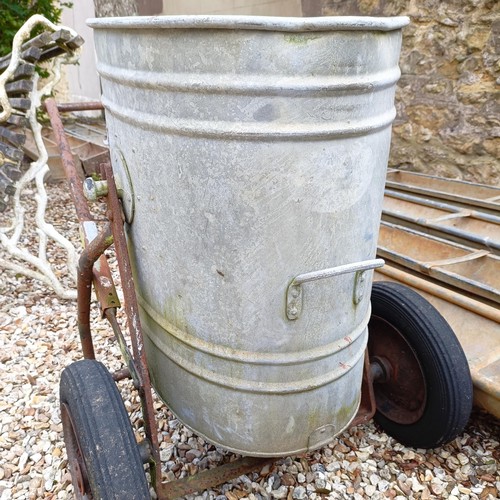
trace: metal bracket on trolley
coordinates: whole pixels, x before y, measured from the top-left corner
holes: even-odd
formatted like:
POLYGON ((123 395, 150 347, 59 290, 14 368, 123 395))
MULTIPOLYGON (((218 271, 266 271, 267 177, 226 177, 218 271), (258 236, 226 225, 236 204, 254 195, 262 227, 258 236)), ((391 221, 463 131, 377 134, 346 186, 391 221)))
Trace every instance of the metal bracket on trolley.
MULTIPOLYGON (((78 324, 84 358, 95 359, 90 323, 91 286, 93 282, 103 315, 109 320, 128 367, 112 375, 116 381, 128 377, 132 378, 140 396, 144 420, 145 432, 150 451, 149 458, 151 475, 155 486, 161 482, 161 464, 159 454, 159 446, 153 404, 151 385, 145 356, 142 330, 138 316, 138 307, 123 226, 123 215, 110 164, 104 163, 100 165, 102 175, 106 182, 100 182, 96 193, 91 192, 93 186, 87 184, 84 191, 82 176, 78 173, 64 129, 59 111, 73 111, 72 106, 60 106, 52 99, 48 99, 45 104, 61 153, 62 162, 86 245, 79 260, 77 288, 78 324), (119 304, 111 273, 104 252, 113 243, 118 261, 132 350, 128 349, 116 317, 116 311, 119 304), (106 196, 108 221, 99 232, 90 211, 85 193, 91 199, 94 193, 96 198, 106 196)), ((75 109, 82 110, 81 104, 75 109)), ((95 105, 90 109, 96 109, 95 105)))

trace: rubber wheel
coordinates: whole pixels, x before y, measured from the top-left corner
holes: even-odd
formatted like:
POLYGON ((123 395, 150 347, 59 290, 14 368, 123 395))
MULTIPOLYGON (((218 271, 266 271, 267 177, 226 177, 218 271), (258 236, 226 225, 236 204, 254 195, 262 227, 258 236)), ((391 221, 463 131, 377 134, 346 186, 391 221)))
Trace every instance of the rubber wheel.
POLYGON ((109 372, 101 363, 94 360, 82 360, 69 365, 62 373, 60 385, 60 402, 64 436, 76 499, 131 500, 151 498, 138 446, 124 405, 117 387, 109 372))
POLYGON ((438 311, 420 295, 404 285, 390 282, 378 282, 373 285, 371 298, 372 314, 369 324, 369 334, 368 349, 371 361, 381 367, 382 376, 373 383, 377 410, 374 419, 386 432, 404 445, 419 448, 434 448, 451 441, 462 432, 470 416, 473 398, 473 387, 468 363, 462 348, 452 329, 438 311))

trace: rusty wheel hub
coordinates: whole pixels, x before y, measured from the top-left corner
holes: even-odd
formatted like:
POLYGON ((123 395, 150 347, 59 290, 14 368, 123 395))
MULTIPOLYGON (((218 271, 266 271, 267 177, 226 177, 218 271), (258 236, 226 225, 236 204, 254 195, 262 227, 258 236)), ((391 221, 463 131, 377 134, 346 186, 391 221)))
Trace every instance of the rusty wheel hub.
POLYGON ((79 500, 92 500, 92 495, 88 479, 86 467, 76 433, 74 424, 68 407, 64 402, 61 406, 61 418, 63 426, 64 436, 68 458, 68 461, 73 483, 75 498, 79 500))
POLYGON ((427 391, 425 379, 419 362, 413 350, 399 330, 382 318, 372 316, 369 327, 370 332, 368 346, 374 379, 374 388, 377 411, 393 422, 406 425, 413 424, 419 420, 424 412, 427 398, 427 391))

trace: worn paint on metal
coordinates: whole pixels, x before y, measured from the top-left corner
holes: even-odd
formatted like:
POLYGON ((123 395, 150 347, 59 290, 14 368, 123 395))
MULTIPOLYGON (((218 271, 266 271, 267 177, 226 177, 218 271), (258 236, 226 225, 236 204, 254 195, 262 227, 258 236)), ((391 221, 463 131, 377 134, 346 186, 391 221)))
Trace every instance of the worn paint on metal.
POLYGON ((496 187, 452 179, 444 178, 412 172, 408 172, 399 170, 392 170, 388 172, 386 184, 389 189, 404 191, 424 196, 428 199, 439 200, 445 200, 459 206, 487 212, 494 215, 500 216, 500 188, 496 187))
MULTIPOLYGON (((102 270, 94 269, 94 265, 109 246, 106 241, 111 233, 111 225, 108 223, 101 232, 94 236, 92 240, 88 241, 79 259, 77 273, 77 283, 78 327, 83 354, 86 359, 95 359, 90 324, 90 308, 92 284, 94 273, 101 277, 102 270)), ((107 289, 103 294, 99 279, 94 281, 97 294, 107 300, 107 289)), ((90 226, 88 224, 82 228, 90 226)), ((111 279, 110 273, 108 278, 111 279)))
MULTIPOLYGON (((124 297, 133 358, 133 367, 129 360, 129 369, 136 370, 136 383, 141 384, 138 388, 144 419, 144 426, 146 437, 150 443, 152 452, 150 463, 150 471, 153 484, 157 487, 161 482, 161 464, 159 454, 159 445, 153 403, 151 385, 144 347, 142 326, 138 316, 138 306, 131 266, 123 224, 123 214, 117 191, 112 169, 109 164, 102 164, 101 170, 108 184, 107 204, 113 237, 124 297)), ((117 333, 118 323, 114 322, 114 327, 117 333)))
POLYGON ((45 100, 45 107, 49 116, 51 123, 61 154, 61 159, 64 169, 66 178, 79 220, 84 221, 92 220, 87 201, 84 196, 81 186, 83 179, 83 173, 77 169, 74 161, 69 142, 64 132, 64 127, 58 111, 57 105, 53 98, 45 100))
POLYGON ((486 250, 476 250, 440 238, 434 237, 403 227, 383 222, 380 229, 379 237, 378 254, 388 260, 431 277, 439 281, 453 286, 464 291, 500 304, 500 257, 495 256, 486 250))
MULTIPOLYGON (((89 255, 86 251, 86 255, 82 255, 79 273, 80 287, 83 295, 79 299, 79 309, 78 313, 81 324, 79 328, 81 337, 85 339, 84 344, 84 351, 88 357, 94 357, 90 328, 90 282, 92 278, 103 313, 109 306, 115 308, 120 306, 120 302, 112 281, 111 273, 105 256, 97 255, 97 261, 94 257, 93 266, 89 266, 88 259, 89 255), (112 283, 112 287, 102 287, 101 276, 112 283)), ((61 153, 61 157, 70 191, 81 226, 81 233, 83 241, 83 246, 89 245, 98 235, 97 227, 93 219, 83 192, 82 184, 83 178, 82 172, 77 169, 59 113, 59 105, 52 99, 46 99, 45 105, 61 153)), ((109 239, 104 241, 98 249, 103 251, 113 243, 109 239)), ((76 105, 79 110, 86 109, 81 103, 76 105)), ((72 105, 67 105, 65 109, 72 109, 72 105)))
POLYGON ((446 203, 431 200, 406 193, 386 189, 383 210, 383 219, 388 222, 404 225, 416 230, 447 239, 476 248, 485 248, 500 256, 500 216, 462 208, 446 203))
POLYGON ((193 476, 188 476, 182 479, 161 484, 158 489, 159 498, 171 500, 198 492, 201 492, 233 479, 238 476, 262 469, 265 465, 271 462, 269 459, 264 459, 244 457, 215 468, 203 471, 193 476))

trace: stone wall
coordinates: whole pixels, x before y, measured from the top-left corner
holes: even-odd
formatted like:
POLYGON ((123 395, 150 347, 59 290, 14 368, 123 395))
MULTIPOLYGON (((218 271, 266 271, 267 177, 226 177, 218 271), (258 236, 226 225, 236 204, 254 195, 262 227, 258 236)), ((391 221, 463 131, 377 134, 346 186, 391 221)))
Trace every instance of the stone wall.
POLYGON ((404 29, 401 63, 402 76, 398 86, 397 97, 398 116, 393 127, 393 138, 390 166, 500 186, 500 2, 496 0, 303 0, 302 4, 304 16, 325 15, 408 15, 411 19, 411 25, 404 29))

